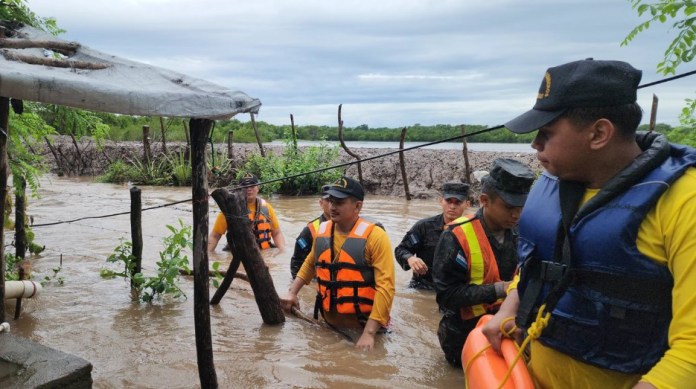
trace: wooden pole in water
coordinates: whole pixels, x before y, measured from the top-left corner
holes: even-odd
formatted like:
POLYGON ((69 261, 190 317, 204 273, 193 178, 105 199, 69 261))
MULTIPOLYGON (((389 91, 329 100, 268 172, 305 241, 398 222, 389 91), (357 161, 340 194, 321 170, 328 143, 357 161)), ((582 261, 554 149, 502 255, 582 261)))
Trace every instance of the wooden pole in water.
POLYGON ((261 156, 265 158, 265 152, 262 143, 260 135, 258 131, 255 119, 253 113, 250 113, 251 121, 253 130, 255 134, 260 151, 261 156))
POLYGON ((24 260, 26 252, 27 243, 25 223, 26 218, 25 213, 26 204, 25 203, 26 181, 22 176, 16 178, 19 183, 17 192, 15 194, 15 254, 19 261, 24 260))
POLYGON ((135 259, 135 267, 130 275, 131 279, 131 288, 134 288, 132 277, 136 274, 142 272, 142 254, 143 248, 142 225, 142 213, 141 190, 135 186, 130 189, 131 208, 130 213, 132 247, 132 254, 135 259))
MULTIPOLYGON (((286 320, 280 304, 280 300, 267 267, 262 257, 252 231, 251 222, 247 216, 246 195, 241 191, 236 191, 232 193, 223 188, 218 188, 211 195, 218 205, 225 216, 228 228, 226 236, 234 258, 241 260, 245 269, 264 323, 269 324, 280 324, 286 320)), ((230 268, 226 277, 234 270, 230 268)))
POLYGON ((360 164, 361 159, 358 155, 350 150, 345 143, 343 137, 343 121, 341 117, 342 104, 340 104, 338 108, 338 126, 339 140, 341 145, 346 152, 346 153, 358 160, 357 164, 359 181, 362 186, 363 182, 363 178, 362 174, 361 163, 360 164))
MULTIPOLYGON (((9 131, 8 125, 9 117, 9 109, 10 103, 8 97, 0 97, 0 215, 5 215, 5 200, 7 196, 8 166, 7 143, 9 131)), ((4 255, 5 249, 4 234, 0 234, 0 323, 5 322, 5 307, 4 303, 5 297, 5 266, 4 255)))
MULTIPOLYGON (((400 165, 403 183, 405 192, 406 200, 410 201, 411 197, 409 189, 408 178, 406 171, 404 156, 403 151, 401 151, 399 154, 400 165)), ((405 126, 401 132, 399 150, 403 150, 404 146, 405 137, 407 130, 405 126)))
POLYGON ((207 168, 205 158, 205 148, 213 122, 208 119, 190 119, 191 147, 193 231, 193 252, 192 256, 194 279, 194 314, 197 357, 200 383, 203 389, 214 388, 218 387, 217 377, 214 365, 209 304, 209 268, 207 247, 208 239, 209 218, 207 168))
POLYGON ((210 302, 211 305, 217 305, 221 300, 224 296, 226 292, 230 287, 233 280, 237 275, 237 271, 240 265, 241 261, 238 257, 233 257, 233 258, 224 277, 222 282, 216 291, 213 297, 210 302))
MULTIPOLYGON (((26 206, 25 202, 26 186, 26 180, 21 176, 15 179, 19 180, 19 187, 15 195, 15 247, 16 249, 15 254, 18 259, 18 277, 20 281, 24 279, 25 275, 25 271, 21 264, 25 257, 27 242, 25 224, 25 210, 26 206)), ((15 320, 19 319, 22 303, 21 295, 16 301, 14 318, 15 320)))

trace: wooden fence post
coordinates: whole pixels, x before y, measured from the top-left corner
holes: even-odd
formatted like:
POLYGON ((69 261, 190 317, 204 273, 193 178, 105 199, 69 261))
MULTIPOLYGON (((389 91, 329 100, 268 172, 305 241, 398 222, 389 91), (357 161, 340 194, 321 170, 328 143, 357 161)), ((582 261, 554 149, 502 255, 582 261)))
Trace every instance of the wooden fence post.
MULTIPOLYGON (((5 201, 7 196, 8 166, 7 144, 9 131, 8 125, 9 119, 9 109, 10 103, 8 97, 0 97, 0 187, 0 215, 5 215, 5 201)), ((0 234, 0 323, 5 322, 5 264, 4 257, 5 247, 4 234, 0 234)))
POLYGON ((150 162, 151 160, 150 140, 149 133, 149 129, 150 131, 149 125, 143 125, 142 129, 143 131, 143 145, 144 151, 143 149, 144 154, 143 154, 145 161, 150 162))
POLYGON ((135 258, 135 267, 130 275, 131 279, 131 288, 134 288, 132 277, 136 274, 142 272, 142 254, 143 248, 142 225, 142 213, 141 190, 135 186, 130 189, 131 208, 130 213, 131 234, 132 244, 132 254, 135 258))
MULTIPOLYGON (((463 155, 465 163, 465 180, 467 184, 471 184, 471 168, 469 160, 468 151, 468 146, 467 142, 466 137, 462 137, 463 147, 463 155)), ((461 126, 461 129, 462 135, 466 135, 466 130, 465 126, 461 126)))
POLYGON ((195 119, 190 119, 191 148, 192 184, 193 238, 193 248, 194 306, 195 333, 199 378, 203 389, 214 388, 218 387, 213 355, 209 300, 209 262, 207 250, 209 219, 207 168, 205 154, 206 145, 213 122, 208 119, 195 119))
POLYGON ((229 160, 233 160, 234 155, 233 154, 233 137, 234 133, 233 129, 228 131, 227 144, 227 152, 228 158, 229 160))
POLYGON ((250 113, 251 121, 253 130, 255 134, 260 151, 261 156, 265 158, 265 152, 262 143, 260 135, 258 131, 255 119, 253 113, 250 113))
MULTIPOLYGON (((239 259, 243 263, 259 309, 264 323, 269 324, 280 324, 286 320, 280 304, 280 299, 275 289, 272 278, 264 261, 252 232, 251 222, 247 216, 246 196, 240 191, 230 192, 223 188, 218 188, 211 195, 218 205, 225 216, 228 228, 226 235, 228 242, 235 260, 239 259)), ((226 278, 235 273, 237 269, 233 269, 234 260, 227 272, 226 278)))
MULTIPOLYGON (((405 165, 404 155, 402 151, 400 151, 399 154, 400 165, 403 183, 405 192, 406 200, 409 201, 411 200, 411 197, 409 189, 408 178, 405 165)), ((405 137, 407 130, 405 126, 401 132, 399 149, 403 150, 404 146, 405 137)))
POLYGON ((346 153, 358 160, 357 164, 359 181, 362 186, 363 184, 363 179, 361 165, 361 160, 360 156, 350 150, 345 143, 343 137, 343 121, 341 117, 342 104, 340 104, 338 108, 338 126, 339 140, 341 145, 346 152, 346 153))
POLYGON ((291 132, 293 148, 296 152, 297 150, 297 137, 296 130, 294 122, 294 118, 292 114, 290 114, 291 126, 291 132))
MULTIPOLYGON (((25 221, 26 217, 25 212, 26 205, 25 201, 26 187, 26 180, 21 176, 15 179, 19 180, 19 188, 15 194, 15 255, 20 263, 24 260, 26 252, 27 240, 26 236, 25 221)), ((21 310, 22 300, 21 295, 16 301, 14 319, 19 319, 21 310)), ((25 273, 24 269, 21 264, 18 264, 18 273, 20 281, 24 279, 25 273)))
POLYGON ((162 137, 162 150, 163 154, 167 154, 166 140, 165 135, 165 128, 164 121, 162 117, 159 117, 161 133, 162 137))
POLYGON ((651 115, 649 125, 649 132, 653 132, 655 130, 656 122, 656 117, 658 105, 658 98, 654 93, 653 96, 651 111, 651 115))

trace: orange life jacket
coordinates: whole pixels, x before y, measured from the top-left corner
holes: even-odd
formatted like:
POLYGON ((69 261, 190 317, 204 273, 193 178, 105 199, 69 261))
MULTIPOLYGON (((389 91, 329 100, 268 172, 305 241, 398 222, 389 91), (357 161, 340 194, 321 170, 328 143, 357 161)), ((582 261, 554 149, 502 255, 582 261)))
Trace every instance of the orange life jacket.
POLYGON ((248 216, 252 223, 252 226, 257 243, 261 250, 271 248, 271 222, 270 213, 265 200, 256 198, 256 208, 254 213, 249 212, 248 216))
MULTIPOLYGON (((459 244, 463 251, 467 261, 470 283, 475 285, 492 284, 496 282, 501 281, 497 264, 494 254, 480 220, 474 217, 474 215, 469 215, 461 217, 450 223, 449 228, 455 236, 459 244)), ((460 308, 460 315, 463 320, 471 319, 489 313, 495 313, 503 300, 500 299, 492 304, 479 304, 460 308)))
POLYGON ((333 221, 329 220, 320 224, 315 241, 315 261, 317 281, 317 305, 321 304, 323 312, 333 311, 343 314, 357 314, 358 318, 366 320, 372 308, 376 292, 373 268, 366 263, 365 250, 367 238, 375 226, 359 217, 338 253, 334 253, 332 236, 334 227, 333 221))
POLYGON ((319 229, 320 225, 322 222, 322 218, 321 216, 316 218, 307 224, 307 226, 310 232, 313 241, 316 236, 319 229))

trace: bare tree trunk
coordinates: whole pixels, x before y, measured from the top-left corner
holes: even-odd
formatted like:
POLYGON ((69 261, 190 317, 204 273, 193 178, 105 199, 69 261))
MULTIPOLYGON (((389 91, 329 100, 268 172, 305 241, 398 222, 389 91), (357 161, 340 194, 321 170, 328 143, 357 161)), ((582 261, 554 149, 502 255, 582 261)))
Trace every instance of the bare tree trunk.
POLYGON ((269 324, 280 324, 286 320, 280 304, 280 299, 275 289, 271 276, 259 250, 256 240, 252 233, 251 221, 246 217, 247 212, 246 197, 241 191, 230 192, 223 188, 218 188, 211 195, 218 205, 225 216, 228 227, 226 236, 234 258, 233 263, 227 274, 233 272, 232 266, 237 259, 243 263, 245 269, 264 323, 269 324))
POLYGON ((233 153, 233 138, 234 132, 235 131, 232 130, 228 131, 227 144, 227 150, 228 158, 231 162, 232 161, 234 156, 233 153))
POLYGON ((63 165, 60 158, 56 151, 56 150, 49 140, 47 136, 44 136, 45 141, 47 145, 47 146, 53 155, 57 165, 59 172, 59 176, 60 176, 64 174, 64 170, 63 165))

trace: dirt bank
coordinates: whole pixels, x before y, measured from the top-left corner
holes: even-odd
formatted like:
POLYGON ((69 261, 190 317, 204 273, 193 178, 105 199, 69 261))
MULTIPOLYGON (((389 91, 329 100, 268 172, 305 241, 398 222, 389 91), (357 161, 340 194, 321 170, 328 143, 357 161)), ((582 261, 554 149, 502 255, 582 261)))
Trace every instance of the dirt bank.
MULTIPOLYGON (((101 175, 109 164, 119 159, 125 160, 142 159, 144 153, 142 142, 106 142, 102 150, 98 150, 91 139, 85 138, 75 146, 69 137, 56 137, 51 140, 52 151, 47 147, 42 152, 51 166, 52 171, 59 174, 74 175, 101 175)), ((404 153, 410 194, 415 198, 430 198, 436 196, 442 182, 465 179, 465 164, 462 150, 450 150, 414 149, 404 153)), ((404 197, 405 193, 399 162, 399 155, 396 153, 385 157, 362 162, 363 181, 366 191, 371 194, 404 197)), ((472 171, 483 171, 488 170, 493 160, 500 157, 513 158, 525 163, 536 172, 542 170, 533 153, 487 152, 468 151, 469 161, 472 171)), ((232 149, 234 166, 241 166, 250 154, 259 152, 256 144, 234 144, 232 149)), ((364 159, 394 151, 394 149, 376 149, 366 148, 351 150, 364 159)), ((168 153, 181 151, 186 145, 179 143, 166 143, 168 153)), ((161 143, 151 145, 151 151, 155 158, 162 155, 163 151, 161 143)), ((337 163, 355 161, 342 148, 337 163)), ((347 175, 354 177, 359 176, 356 164, 343 169, 347 175)), ((266 151, 278 154, 282 152, 282 146, 264 146, 266 151)), ((212 182, 211 186, 224 186, 229 184, 229 178, 212 182)), ((219 144, 214 146, 217 153, 227 153, 227 145, 219 144)), ((473 189, 478 189, 474 177, 473 189)))

